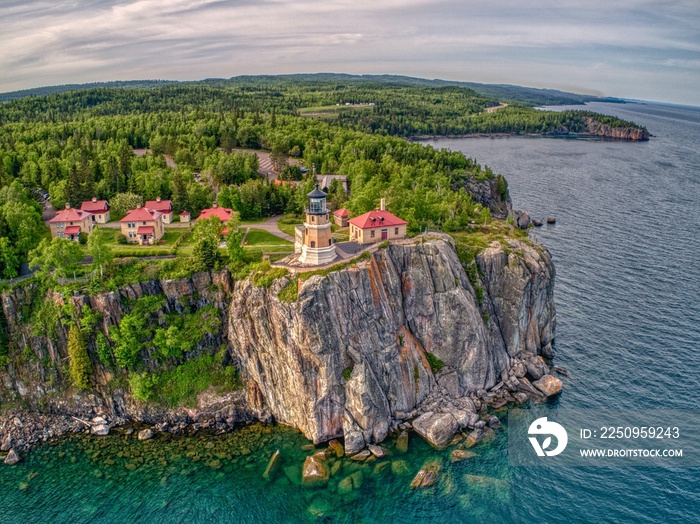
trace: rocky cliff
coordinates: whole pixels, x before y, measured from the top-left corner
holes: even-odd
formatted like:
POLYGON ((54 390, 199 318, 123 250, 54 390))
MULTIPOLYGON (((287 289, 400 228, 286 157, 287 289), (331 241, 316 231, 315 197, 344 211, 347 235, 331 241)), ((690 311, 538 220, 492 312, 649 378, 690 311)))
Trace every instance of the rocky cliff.
MULTIPOLYGON (((0 402, 38 412, 83 417, 100 415, 115 423, 131 420, 178 425, 195 423, 224 428, 246 419, 274 417, 276 421, 296 427, 316 443, 343 436, 349 451, 386 438, 387 433, 419 415, 449 413, 451 423, 464 427, 474 422, 469 415, 483 402, 513 401, 514 391, 534 389, 518 370, 549 346, 554 336, 555 313, 553 303, 554 270, 548 252, 523 241, 496 242, 477 257, 480 274, 477 291, 468 278, 449 237, 438 235, 428 239, 421 237, 379 249, 370 258, 343 269, 302 279, 289 276, 276 279, 270 287, 257 287, 251 279, 234 281, 228 272, 198 274, 189 279, 149 281, 94 296, 77 294, 67 297, 49 293, 48 300, 64 305, 67 301, 100 312, 99 330, 109 336, 109 326, 118 324, 130 302, 147 295, 164 295, 163 308, 154 314, 157 323, 165 314, 213 306, 220 312, 224 329, 206 338, 186 358, 226 345, 227 362, 239 366, 245 390, 221 396, 201 395, 196 409, 168 409, 134 400, 123 371, 104 368, 92 344, 88 347, 94 370, 92 391, 75 391, 66 378, 67 330, 60 322, 53 334, 32 332, 23 315, 32 296, 32 287, 3 293, 2 302, 13 359, 0 374, 0 402), (299 286, 295 300, 281 300, 279 294, 287 286, 299 286)), ((143 354, 146 367, 156 371, 159 363, 143 354)), ((44 426, 41 438, 51 437, 44 426)))
POLYGON ((553 300, 554 270, 547 252, 515 240, 505 247, 497 242, 480 256, 477 262, 483 275, 484 293, 481 304, 451 244, 443 238, 406 244, 393 244, 374 253, 371 260, 326 276, 315 276, 300 284, 279 280, 269 289, 255 288, 249 280, 235 283, 229 317, 229 343, 250 383, 251 401, 257 408, 268 407, 278 421, 298 427, 315 443, 343 436, 350 452, 382 439, 403 421, 417 416, 435 388, 443 394, 444 407, 508 380, 513 360, 527 352, 534 355, 553 340, 555 318, 553 300), (280 301, 277 294, 286 285, 299 285, 298 300, 290 303, 280 301), (436 358, 444 364, 436 380, 434 364, 436 358))
POLYGON ((649 140, 650 135, 645 128, 633 127, 613 127, 609 125, 601 123, 590 117, 584 117, 583 121, 586 126, 586 133, 606 138, 637 141, 649 140))

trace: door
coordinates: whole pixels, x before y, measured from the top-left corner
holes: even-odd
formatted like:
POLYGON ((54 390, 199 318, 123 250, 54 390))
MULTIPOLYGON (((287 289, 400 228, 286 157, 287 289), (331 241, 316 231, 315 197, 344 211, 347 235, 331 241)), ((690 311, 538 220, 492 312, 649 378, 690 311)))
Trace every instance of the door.
POLYGON ((381 230, 381 240, 387 240, 388 238, 388 229, 385 229, 381 230))

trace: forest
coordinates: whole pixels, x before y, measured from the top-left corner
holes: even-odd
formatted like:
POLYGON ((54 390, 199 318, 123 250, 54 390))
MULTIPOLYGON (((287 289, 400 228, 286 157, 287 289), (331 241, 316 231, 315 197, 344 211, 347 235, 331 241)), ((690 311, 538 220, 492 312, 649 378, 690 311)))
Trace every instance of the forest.
MULTIPOLYGON (((452 232, 464 228, 472 221, 489 221, 489 210, 473 202, 463 185, 465 178, 487 179, 495 175, 461 153, 438 150, 407 141, 401 137, 428 134, 512 132, 545 133, 562 126, 576 131, 585 112, 542 112, 522 105, 510 106, 486 115, 485 110, 500 103, 463 87, 408 86, 381 82, 350 82, 299 80, 262 81, 251 79, 192 84, 159 84, 153 87, 99 88, 13 100, 0 105, 0 274, 4 279, 18 276, 19 266, 49 233, 41 221, 41 195, 47 193, 56 210, 68 203, 76 207, 93 196, 110 201, 116 220, 137 200, 172 199, 176 213, 187 209, 194 218, 214 201, 238 211, 243 221, 278 214, 300 215, 314 180, 309 176, 298 186, 268 184, 258 172, 257 155, 234 149, 266 150, 283 165, 292 156, 316 174, 346 174, 351 190, 349 199, 338 185, 330 189, 329 200, 334 209, 342 205, 356 215, 374 208, 384 196, 393 212, 408 221, 411 233, 428 227, 452 232), (149 149, 144 155, 134 155, 135 149, 149 149), (177 167, 168 167, 166 156, 172 159, 177 167)), ((635 125, 602 115, 610 125, 635 125)))

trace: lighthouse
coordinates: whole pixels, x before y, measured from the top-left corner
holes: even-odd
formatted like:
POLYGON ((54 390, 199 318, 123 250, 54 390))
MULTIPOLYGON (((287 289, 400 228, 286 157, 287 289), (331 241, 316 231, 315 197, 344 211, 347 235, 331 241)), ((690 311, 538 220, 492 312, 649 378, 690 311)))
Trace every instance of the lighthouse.
POLYGON ((329 220, 329 211, 326 204, 326 194, 316 185, 315 189, 307 194, 308 200, 308 206, 305 212, 305 221, 303 226, 297 226, 295 233, 295 250, 299 255, 299 262, 308 265, 322 265, 333 261, 336 257, 336 250, 331 238, 331 224, 329 220))

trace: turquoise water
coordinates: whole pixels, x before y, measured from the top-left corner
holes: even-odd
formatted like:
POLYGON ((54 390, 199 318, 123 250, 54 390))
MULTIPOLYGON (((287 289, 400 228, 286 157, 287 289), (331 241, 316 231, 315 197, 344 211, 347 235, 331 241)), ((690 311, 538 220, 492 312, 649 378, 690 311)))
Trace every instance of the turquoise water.
POLYGON ((332 522, 398 522, 458 520, 469 517, 472 522, 490 522, 490 514, 511 515, 513 476, 506 466, 504 430, 493 441, 474 448, 476 456, 457 463, 452 462, 449 451, 435 452, 421 438, 411 435, 408 453, 397 452, 392 441, 386 443, 387 457, 366 463, 330 458, 327 465, 333 474, 327 487, 301 487, 301 467, 306 456, 314 452, 300 433, 288 428, 274 428, 257 424, 226 435, 202 435, 198 437, 172 437, 160 434, 153 440, 144 442, 114 432, 105 438, 84 437, 64 439, 57 446, 40 446, 16 466, 0 468, 0 502, 3 508, 0 522, 291 522, 325 521, 332 522), (431 488, 411 489, 409 484, 424 462, 437 459, 442 465, 440 478, 431 488), (282 465, 270 482, 262 478, 269 459, 277 448, 282 452, 282 465), (338 483, 348 476, 359 476, 362 482, 351 493, 338 493, 338 483))
MULTIPOLYGON (((301 464, 311 450, 301 449, 309 443, 295 430, 254 425, 229 435, 168 438, 162 436, 145 443, 116 434, 105 438, 69 439, 36 449, 15 467, 0 467, 0 523, 91 522, 565 522, 668 523, 697 522, 700 509, 700 471, 696 468, 525 468, 508 466, 506 429, 496 431, 496 440, 472 448, 478 456, 453 464, 448 451, 436 452, 414 435, 405 456, 386 443, 392 456, 365 465, 333 460, 328 465, 336 470, 327 488, 300 487, 301 464), (433 487, 415 491, 408 486, 423 462, 440 459, 442 475, 433 487), (283 453, 283 467, 271 483, 261 479, 268 460, 277 448, 283 453), (337 483, 362 470, 362 485, 348 494, 340 495, 337 483)), ((655 138, 645 143, 530 138, 439 140, 435 145, 458 149, 508 176, 515 207, 528 209, 534 217, 557 216, 557 225, 540 228, 534 233, 551 251, 558 271, 555 295, 557 310, 556 363, 572 372, 558 401, 535 408, 543 412, 585 407, 603 412, 619 409, 695 409, 695 391, 700 381, 700 159, 696 140, 700 133, 700 109, 667 106, 603 104, 592 108, 645 124, 655 138)))

